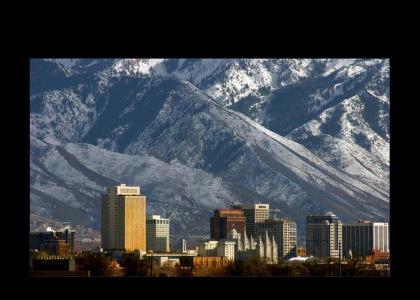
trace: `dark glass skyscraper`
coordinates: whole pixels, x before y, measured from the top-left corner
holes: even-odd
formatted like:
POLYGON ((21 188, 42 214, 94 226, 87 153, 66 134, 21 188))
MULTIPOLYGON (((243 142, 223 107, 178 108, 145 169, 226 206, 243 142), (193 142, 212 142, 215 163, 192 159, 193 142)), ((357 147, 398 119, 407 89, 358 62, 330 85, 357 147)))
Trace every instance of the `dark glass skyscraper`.
POLYGON ((356 223, 343 225, 343 255, 348 258, 350 250, 353 257, 365 257, 371 255, 373 251, 385 252, 389 252, 388 223, 381 223, 366 221, 360 221, 356 223))
POLYGON ((337 258, 342 257, 342 251, 343 247, 342 242, 342 224, 338 217, 330 211, 324 215, 313 215, 307 216, 306 225, 306 247, 307 255, 323 258, 337 258))

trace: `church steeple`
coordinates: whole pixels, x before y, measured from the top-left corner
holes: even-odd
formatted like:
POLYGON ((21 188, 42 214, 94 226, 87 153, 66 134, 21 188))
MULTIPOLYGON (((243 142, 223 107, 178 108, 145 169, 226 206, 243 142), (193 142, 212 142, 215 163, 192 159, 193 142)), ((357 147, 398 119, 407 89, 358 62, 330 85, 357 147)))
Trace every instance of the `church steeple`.
POLYGON ((241 237, 241 235, 242 234, 238 233, 237 238, 237 250, 239 251, 243 251, 243 245, 241 237))
POLYGON ((255 242, 251 233, 250 242, 250 249, 255 249, 255 242))
POLYGON ((251 248, 249 242, 248 238, 246 234, 246 228, 244 228, 244 233, 243 246, 243 250, 245 250, 245 251, 251 248))
POLYGON ((257 249, 258 253, 257 253, 260 258, 264 258, 265 256, 265 249, 264 244, 262 240, 261 235, 259 235, 259 237, 257 245, 257 249))
POLYGON ((267 229, 266 231, 265 238, 265 242, 266 246, 271 245, 271 243, 269 237, 267 229))
POLYGON ((268 262, 272 262, 272 246, 269 237, 268 232, 266 229, 265 238, 265 258, 266 258, 268 262))
POLYGON ((277 264, 278 262, 278 249, 277 244, 275 240, 274 235, 272 237, 272 260, 274 264, 277 264))

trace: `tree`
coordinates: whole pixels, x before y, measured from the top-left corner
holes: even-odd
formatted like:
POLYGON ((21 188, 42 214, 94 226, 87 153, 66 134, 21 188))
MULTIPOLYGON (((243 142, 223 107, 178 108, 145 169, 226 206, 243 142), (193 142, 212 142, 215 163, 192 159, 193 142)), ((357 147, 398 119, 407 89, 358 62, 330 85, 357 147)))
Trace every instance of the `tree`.
POLYGON ((146 276, 150 274, 149 272, 150 268, 150 261, 146 259, 140 259, 140 257, 134 253, 126 253, 123 257, 122 265, 125 269, 125 276, 146 276))
POLYGON ((123 274, 119 266, 118 262, 114 258, 110 257, 108 257, 107 268, 105 272, 105 275, 108 276, 122 276, 123 274))
POLYGON ((243 260, 237 260, 233 262, 230 262, 224 269, 224 275, 229 276, 244 276, 248 275, 247 273, 246 266, 243 260))
POLYGON ((351 259, 349 259, 347 260, 345 265, 344 263, 343 266, 342 271, 344 276, 356 276, 361 274, 364 270, 365 269, 362 261, 359 257, 355 257, 351 259))
POLYGON ((303 265, 306 267, 309 272, 310 275, 313 276, 318 276, 320 271, 319 262, 317 258, 312 258, 314 259, 309 259, 305 261, 303 265))
POLYGON ((108 267, 109 262, 107 258, 104 254, 96 254, 90 253, 86 255, 77 256, 76 259, 76 263, 78 267, 79 270, 84 271, 90 271, 92 276, 104 276, 108 267))
POLYGON ((178 265, 176 268, 177 272, 177 276, 186 276, 188 277, 193 276, 192 269, 191 267, 187 267, 178 265))

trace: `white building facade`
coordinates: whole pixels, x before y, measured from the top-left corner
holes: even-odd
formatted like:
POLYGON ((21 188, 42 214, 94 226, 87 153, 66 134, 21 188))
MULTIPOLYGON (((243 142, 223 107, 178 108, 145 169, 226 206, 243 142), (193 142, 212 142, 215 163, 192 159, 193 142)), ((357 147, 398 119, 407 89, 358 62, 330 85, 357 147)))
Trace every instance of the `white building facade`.
POLYGON ((234 261, 235 259, 235 241, 231 241, 224 240, 220 241, 219 241, 216 249, 217 253, 217 257, 218 256, 226 257, 229 260, 234 261))
POLYGON ((207 240, 199 243, 197 249, 198 247, 197 252, 199 256, 217 256, 217 251, 218 241, 214 240, 207 240))

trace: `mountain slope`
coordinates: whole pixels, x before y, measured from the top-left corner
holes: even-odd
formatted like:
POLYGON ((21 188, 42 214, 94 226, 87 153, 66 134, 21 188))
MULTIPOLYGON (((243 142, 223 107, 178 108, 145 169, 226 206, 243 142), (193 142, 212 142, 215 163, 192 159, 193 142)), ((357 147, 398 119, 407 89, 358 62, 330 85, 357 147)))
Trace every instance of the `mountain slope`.
POLYGON ((304 217, 309 213, 333 210, 346 222, 361 219, 389 220, 389 70, 385 60, 132 60, 117 60, 34 60, 31 65, 31 212, 46 219, 69 220, 90 228, 99 229, 99 198, 107 186, 121 182, 139 185, 150 201, 149 211, 160 213, 173 220, 173 235, 208 235, 208 219, 213 209, 239 202, 266 202, 299 222, 299 230, 304 230, 304 217))
POLYGON ((389 151, 389 60, 385 59, 204 59, 138 60, 118 60, 107 74, 114 76, 156 76, 169 75, 190 82, 224 106, 242 113, 276 133, 287 136, 302 144, 314 153, 332 162, 335 167, 349 174, 367 182, 373 187, 385 190, 389 189, 389 151), (335 106, 341 109, 334 109, 333 121, 317 128, 317 132, 300 128, 320 118, 324 118, 330 108, 335 106), (351 114, 350 123, 355 123, 356 131, 352 130, 350 137, 346 135, 338 120, 346 117, 351 114), (354 110, 349 110, 346 101, 358 97, 357 105, 361 106, 363 111, 360 115, 354 110), (372 173, 372 166, 378 164, 382 166, 379 173, 372 173), (331 145, 331 152, 327 149, 326 144, 331 145), (377 101, 372 101, 371 97, 376 97, 377 101), (360 147, 366 150, 361 152, 360 147), (358 116, 352 115, 354 111, 358 116))
POLYGON ((256 197, 253 192, 238 188, 233 184, 223 180, 204 171, 187 167, 178 163, 167 164, 153 157, 121 154, 101 149, 92 145, 68 143, 62 146, 57 145, 41 144, 33 139, 32 145, 31 170, 31 211, 44 218, 53 218, 62 222, 71 220, 73 223, 99 230, 100 222, 100 197, 108 186, 121 183, 140 185, 142 191, 148 198, 148 213, 159 213, 171 218, 173 233, 179 234, 178 238, 187 235, 206 235, 208 230, 208 224, 199 220, 207 219, 213 209, 238 203, 245 197, 256 197))

